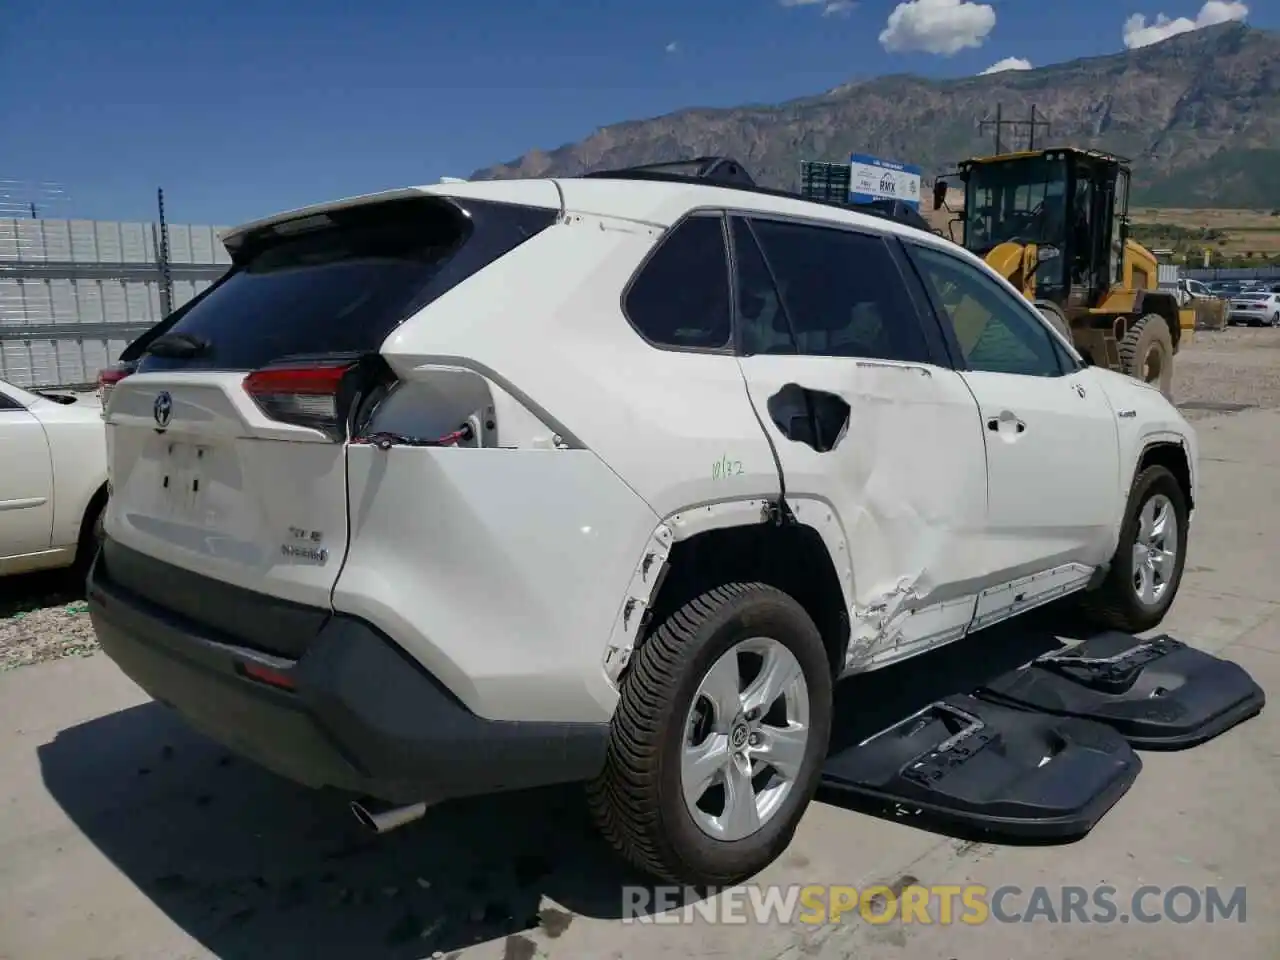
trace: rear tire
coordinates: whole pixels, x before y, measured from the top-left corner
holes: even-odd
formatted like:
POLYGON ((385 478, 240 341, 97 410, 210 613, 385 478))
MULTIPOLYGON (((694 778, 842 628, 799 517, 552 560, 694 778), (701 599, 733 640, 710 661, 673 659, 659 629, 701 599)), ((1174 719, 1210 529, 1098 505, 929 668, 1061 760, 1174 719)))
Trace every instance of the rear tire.
POLYGON ((1157 385, 1164 395, 1171 398, 1173 365, 1173 348, 1172 335, 1166 320, 1158 314, 1147 314, 1133 324, 1119 344, 1119 353, 1123 371, 1128 375, 1145 382, 1157 385))
POLYGON ((785 850, 816 789, 829 740, 833 680, 828 655, 817 627, 803 608, 787 594, 761 583, 733 583, 706 591, 663 620, 636 653, 623 680, 604 771, 587 788, 592 814, 602 834, 628 862, 662 881, 695 886, 734 885, 762 870, 785 850), (738 673, 740 650, 750 666, 753 648, 763 652, 758 674, 738 673), (756 695, 768 686, 784 692, 766 704, 769 694, 756 695), (753 718, 750 709, 753 702, 764 710, 753 718), (770 744, 778 761, 776 769, 770 762, 770 744), (708 775, 696 765, 709 760, 708 775), (747 806, 733 804, 734 797, 746 799, 747 806), (732 813, 749 809, 741 821, 732 813), (756 683, 777 677, 778 684, 756 683))
POLYGON ((78 543, 74 567, 75 575, 82 580, 87 576, 103 540, 104 534, 103 526, 106 507, 106 498, 95 497, 91 502, 82 521, 80 538, 78 543))
POLYGON ((1136 634, 1154 628, 1162 621, 1176 597, 1185 565, 1188 524, 1188 509, 1185 495, 1175 476, 1165 467, 1156 465, 1146 468, 1134 481, 1117 547, 1106 578, 1097 589, 1083 595, 1082 606, 1085 613, 1102 626, 1136 634), (1162 557, 1171 545, 1173 557, 1162 557), (1153 529, 1163 523, 1164 530, 1153 529))

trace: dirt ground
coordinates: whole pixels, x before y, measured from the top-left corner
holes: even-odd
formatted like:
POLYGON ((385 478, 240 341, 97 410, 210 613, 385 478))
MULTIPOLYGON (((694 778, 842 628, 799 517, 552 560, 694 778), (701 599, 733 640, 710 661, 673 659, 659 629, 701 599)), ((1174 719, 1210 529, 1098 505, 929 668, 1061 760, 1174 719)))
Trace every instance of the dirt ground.
MULTIPOLYGON (((1280 955, 1280 921, 1268 907, 1280 882, 1272 822, 1280 801, 1280 716, 1273 708, 1209 744, 1175 754, 1143 754, 1144 768, 1130 791, 1084 840, 1065 846, 1021 847, 953 839, 853 811, 827 796, 812 806, 787 854, 753 884, 971 884, 1047 888, 1112 886, 1121 901, 1143 885, 1247 891, 1247 914, 1224 921, 1097 922, 871 923, 853 919, 819 925, 622 922, 623 886, 641 882, 621 869, 590 830, 576 788, 442 805, 420 822, 381 838, 362 834, 341 798, 296 789, 204 740, 146 697, 84 636, 74 589, 44 578, 2 587, 0 615, 23 613, 0 621, 6 671, 0 674, 0 960, 223 960, 470 958, 612 960, 715 957, 772 960, 1128 957, 1197 960, 1214 954, 1240 960, 1273 960, 1280 955)), ((1280 515, 1272 507, 1280 468, 1280 330, 1203 332, 1179 359, 1176 390, 1200 432, 1202 485, 1182 592, 1162 630, 1244 665, 1265 689, 1280 690, 1280 515), (1235 413, 1203 405, 1239 405, 1235 413)), ((868 733, 945 693, 964 689, 1079 631, 1061 610, 1050 609, 896 668, 849 681, 838 692, 842 721, 868 733)))
POLYGON ((1220 331, 1194 331, 1192 342, 1181 349, 1175 359, 1173 397, 1187 418, 1192 421, 1213 415, 1226 405, 1268 409, 1280 408, 1280 329, 1230 327, 1220 331))
POLYGON ((1221 245, 1214 241, 1213 246, 1220 252, 1226 254, 1245 252, 1272 255, 1280 252, 1280 217, 1267 210, 1152 208, 1134 208, 1129 212, 1133 222, 1140 225, 1153 224, 1175 226, 1187 229, 1212 229, 1224 232, 1221 245))

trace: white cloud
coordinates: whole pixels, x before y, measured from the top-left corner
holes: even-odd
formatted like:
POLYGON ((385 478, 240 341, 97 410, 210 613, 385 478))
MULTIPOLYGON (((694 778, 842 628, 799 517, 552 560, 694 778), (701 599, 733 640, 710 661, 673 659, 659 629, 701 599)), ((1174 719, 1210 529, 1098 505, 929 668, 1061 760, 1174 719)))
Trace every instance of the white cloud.
POLYGON ((1245 3, 1234 0, 1207 0, 1193 19, 1185 17, 1171 19, 1159 12, 1149 24, 1145 15, 1135 14, 1125 20, 1122 31, 1123 41, 1126 48, 1133 49, 1144 47, 1184 33, 1226 22, 1244 20, 1248 16, 1249 8, 1245 3))
POLYGON ((856 0, 778 0, 781 6, 790 8, 797 7, 820 7, 823 16, 828 16, 846 13, 856 6, 856 0))
POLYGON ((664 47, 666 54, 673 54, 679 51, 679 45, 677 41, 671 41, 664 47))
POLYGON ((999 61, 981 72, 980 75, 987 75, 1010 71, 1024 71, 1033 69, 1033 66, 1029 60, 1023 58, 1013 57, 1009 57, 999 61))
POLYGON ((894 52, 920 51, 949 57, 966 48, 981 46, 996 24, 996 14, 992 5, 964 0, 907 0, 899 3, 890 14, 885 28, 878 37, 884 49, 894 52))

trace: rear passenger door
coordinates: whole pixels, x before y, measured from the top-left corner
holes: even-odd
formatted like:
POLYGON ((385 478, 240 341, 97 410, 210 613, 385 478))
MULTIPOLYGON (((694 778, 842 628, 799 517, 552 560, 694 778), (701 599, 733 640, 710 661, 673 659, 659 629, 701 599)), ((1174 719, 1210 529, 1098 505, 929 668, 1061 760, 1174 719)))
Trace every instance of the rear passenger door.
POLYGON ((744 215, 729 218, 736 271, 735 311, 740 363, 752 404, 776 452, 788 502, 803 522, 838 524, 847 547, 839 572, 853 598, 853 637, 847 669, 887 662, 964 635, 985 582, 980 552, 971 548, 969 539, 985 522, 986 482, 982 433, 973 396, 946 361, 941 332, 917 288, 907 286, 901 247, 880 235, 818 224, 744 215))
POLYGON ((1123 500, 1116 417, 1105 394, 1086 376, 1081 364, 1063 347, 1031 304, 973 263, 931 245, 910 244, 906 247, 964 364, 961 374, 979 404, 986 446, 989 494, 987 551, 1005 572, 1006 586, 981 600, 975 626, 986 625, 1086 584, 1094 568, 1110 557, 1123 500))

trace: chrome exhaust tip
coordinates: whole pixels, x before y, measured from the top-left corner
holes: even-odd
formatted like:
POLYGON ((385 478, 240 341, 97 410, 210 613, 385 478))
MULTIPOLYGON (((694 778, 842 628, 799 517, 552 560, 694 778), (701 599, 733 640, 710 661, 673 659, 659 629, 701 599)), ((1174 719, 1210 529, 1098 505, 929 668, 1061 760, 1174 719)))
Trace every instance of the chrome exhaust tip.
POLYGON ((360 823, 374 833, 383 834, 424 817, 428 805, 424 801, 404 806, 390 806, 374 800, 365 799, 352 801, 350 807, 353 814, 360 823))

